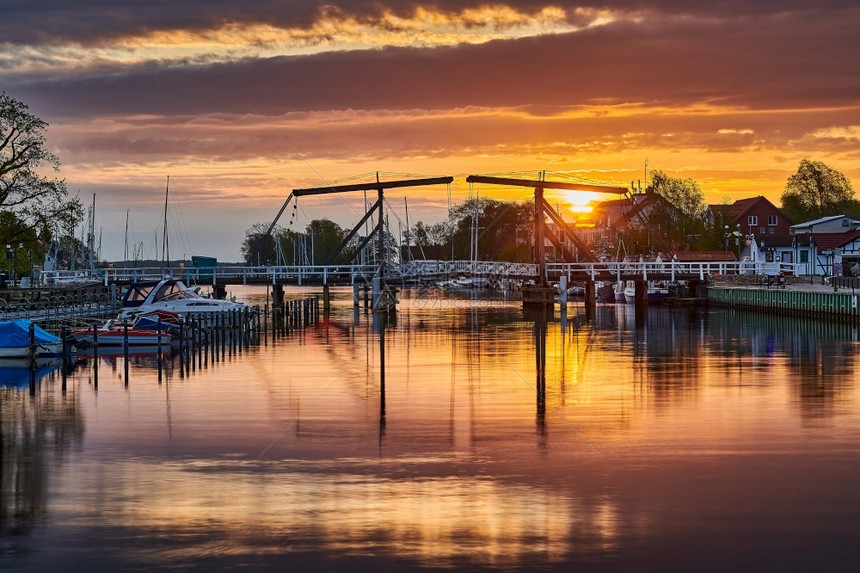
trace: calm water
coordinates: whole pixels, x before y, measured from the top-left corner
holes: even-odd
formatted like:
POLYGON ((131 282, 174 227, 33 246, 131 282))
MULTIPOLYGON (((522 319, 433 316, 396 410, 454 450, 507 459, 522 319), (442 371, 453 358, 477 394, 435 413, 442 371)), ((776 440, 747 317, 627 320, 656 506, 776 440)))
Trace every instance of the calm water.
MULTIPOLYGON (((386 321, 352 309, 350 293, 338 290, 330 321, 293 336, 202 361, 188 372, 180 371, 178 357, 167 363, 160 383, 153 357, 105 358, 79 365, 68 376, 64 394, 60 370, 45 369, 32 396, 25 376, 7 369, 0 393, 2 448, 0 515, 0 568, 4 571, 72 571, 177 569, 326 570, 505 570, 854 571, 860 561, 860 394, 857 387, 857 328, 845 325, 725 311, 651 309, 638 317, 631 307, 601 306, 591 322, 580 305, 544 322, 512 301, 439 299, 414 293, 403 297, 397 315, 386 321)), ((252 303, 266 297, 251 290, 236 293, 252 303)))

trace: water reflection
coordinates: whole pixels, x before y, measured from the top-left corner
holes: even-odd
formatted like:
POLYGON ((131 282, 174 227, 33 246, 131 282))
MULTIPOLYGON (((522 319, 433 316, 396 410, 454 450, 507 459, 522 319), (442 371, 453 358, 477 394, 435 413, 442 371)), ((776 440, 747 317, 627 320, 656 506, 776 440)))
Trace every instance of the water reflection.
MULTIPOLYGON (((814 562, 837 536, 858 529, 850 509, 860 502, 852 484, 860 468, 860 418, 853 375, 856 332, 853 328, 715 310, 650 309, 643 314, 628 305, 601 306, 592 314, 576 304, 550 314, 523 311, 517 302, 468 297, 446 305, 406 292, 398 312, 384 315, 353 307, 348 292, 317 327, 265 342, 240 354, 210 356, 204 366, 182 368, 179 356, 166 359, 162 384, 150 359, 101 358, 102 381, 96 394, 90 364, 73 373, 67 399, 44 384, 35 400, 18 390, 18 406, 3 405, 4 481, 31 457, 79 446, 75 458, 28 477, 38 490, 16 526, 4 511, 4 532, 16 527, 40 550, 23 561, 23 569, 43 570, 69 556, 85 554, 105 568, 142 569, 157 567, 391 569, 452 568, 534 569, 573 566, 689 570, 710 562, 716 569, 739 568, 734 548, 770 555, 773 570, 792 562, 799 551, 814 562), (7 409, 30 413, 30 427, 48 410, 46 391, 68 409, 78 433, 56 445, 45 440, 14 438, 7 409)), ((21 496, 5 484, 4 503, 15 503, 21 496)))
POLYGON ((29 542, 29 536, 35 527, 44 522, 48 511, 48 490, 49 478, 61 465, 70 447, 80 444, 84 433, 84 421, 77 394, 58 390, 63 381, 62 360, 40 360, 35 368, 30 368, 29 364, 6 360, 0 363, 0 552, 4 555, 24 555, 34 551, 29 542))

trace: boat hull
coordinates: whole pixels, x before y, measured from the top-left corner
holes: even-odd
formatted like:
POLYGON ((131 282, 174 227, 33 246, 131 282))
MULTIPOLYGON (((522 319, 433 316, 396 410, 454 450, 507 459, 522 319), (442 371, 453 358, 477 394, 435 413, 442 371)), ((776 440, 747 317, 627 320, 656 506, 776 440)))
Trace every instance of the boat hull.
MULTIPOLYGON (((38 358, 43 358, 62 357, 63 345, 60 341, 60 343, 38 344, 35 355, 38 358)), ((13 358, 29 358, 30 354, 30 346, 8 346, 6 347, 0 347, 0 359, 13 358)))
MULTIPOLYGON (((97 330, 97 340, 99 346, 123 346, 127 343, 130 346, 169 346, 173 343, 173 338, 170 334, 164 333, 159 335, 158 331, 129 329, 127 335, 124 330, 119 329, 115 330, 97 330)), ((85 346, 90 346, 94 344, 95 337, 92 328, 88 330, 76 330, 71 333, 77 344, 85 346)))

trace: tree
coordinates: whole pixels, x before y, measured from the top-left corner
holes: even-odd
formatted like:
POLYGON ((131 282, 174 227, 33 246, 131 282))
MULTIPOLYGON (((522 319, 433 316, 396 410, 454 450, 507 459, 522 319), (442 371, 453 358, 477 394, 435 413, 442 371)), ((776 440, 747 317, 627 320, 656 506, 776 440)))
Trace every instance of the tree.
POLYGON ((275 246, 276 237, 280 236, 284 229, 276 226, 271 234, 266 234, 269 225, 265 223, 256 223, 250 229, 246 230, 244 240, 241 249, 245 264, 251 266, 274 264, 276 251, 275 246))
POLYGON ((831 168, 823 163, 804 158, 800 162, 796 173, 788 178, 781 198, 783 212, 795 221, 803 221, 856 211, 856 204, 852 184, 842 173, 831 168))
POLYGON ((694 179, 671 178, 658 169, 652 172, 651 187, 653 192, 664 198, 672 208, 668 209, 663 209, 658 206, 651 212, 650 218, 657 226, 662 234, 674 244, 684 245, 688 243, 688 235, 701 233, 703 229, 703 221, 707 206, 703 193, 694 179))
POLYGON ((45 121, 29 113, 26 105, 10 97, 4 92, 0 92, 0 211, 12 212, 19 223, 17 236, 0 237, 0 242, 12 243, 17 242, 35 230, 45 241, 65 225, 69 216, 76 217, 78 222, 84 213, 78 198, 66 200, 67 193, 65 181, 57 179, 50 179, 40 173, 40 169, 47 168, 59 171, 60 160, 47 149, 44 133, 48 125, 45 121))
MULTIPOLYGON (((257 223, 247 230, 241 249, 246 265, 276 265, 281 264, 294 265, 311 264, 322 265, 338 245, 343 241, 347 232, 335 223, 327 219, 317 219, 310 222, 307 226, 304 234, 275 226, 270 234, 266 233, 270 224, 264 223, 257 223)), ((349 259, 355 249, 348 245, 332 263, 339 264, 349 259)))

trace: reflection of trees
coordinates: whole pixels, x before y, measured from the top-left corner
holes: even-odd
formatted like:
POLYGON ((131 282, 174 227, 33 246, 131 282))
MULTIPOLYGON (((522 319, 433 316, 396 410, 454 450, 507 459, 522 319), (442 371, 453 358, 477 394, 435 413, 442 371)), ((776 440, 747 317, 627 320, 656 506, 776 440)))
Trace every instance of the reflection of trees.
MULTIPOLYGON (((55 464, 72 444, 81 443, 84 427, 81 408, 76 396, 64 396, 55 391, 57 372, 37 383, 35 396, 31 396, 27 387, 0 387, 0 538, 13 544, 20 543, 46 509, 47 480, 55 464)), ((16 546, 13 551, 17 552, 22 549, 16 546)), ((5 551, 11 550, 7 545, 5 551)))

